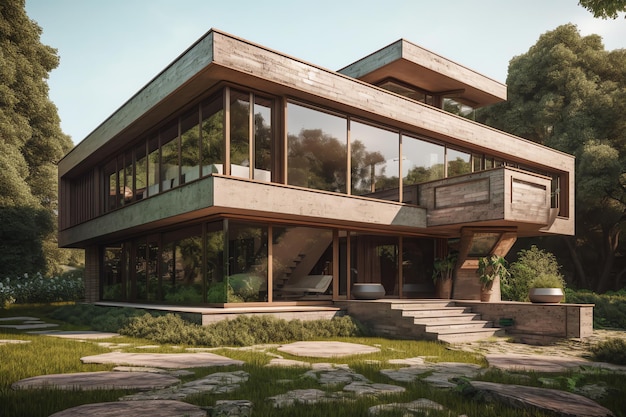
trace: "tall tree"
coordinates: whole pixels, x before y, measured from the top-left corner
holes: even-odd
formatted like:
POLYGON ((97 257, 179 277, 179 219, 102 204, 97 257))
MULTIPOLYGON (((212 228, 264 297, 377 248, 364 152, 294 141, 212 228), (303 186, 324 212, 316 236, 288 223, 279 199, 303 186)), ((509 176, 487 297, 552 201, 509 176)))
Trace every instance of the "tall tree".
POLYGON ((527 53, 511 59, 507 80, 509 100, 478 113, 478 120, 501 129, 576 156, 576 200, 577 238, 565 240, 577 272, 577 284, 602 291, 623 286, 621 279, 626 273, 626 266, 623 261, 626 251, 623 232, 626 225, 626 121, 623 116, 626 112, 626 49, 606 51, 598 34, 582 37, 575 25, 567 24, 545 33, 527 53))
POLYGON ((47 80, 49 72, 58 66, 59 61, 56 50, 40 42, 41 28, 26 15, 24 0, 4 0, 0 5, 0 214, 4 224, 0 230, 0 275, 49 270, 62 257, 56 243, 57 175, 56 163, 73 146, 70 138, 61 131, 57 109, 49 99, 47 80))
POLYGON ((626 0, 580 0, 578 4, 582 6, 592 13, 596 18, 609 19, 607 18, 616 19, 618 16, 618 12, 626 12, 626 0))

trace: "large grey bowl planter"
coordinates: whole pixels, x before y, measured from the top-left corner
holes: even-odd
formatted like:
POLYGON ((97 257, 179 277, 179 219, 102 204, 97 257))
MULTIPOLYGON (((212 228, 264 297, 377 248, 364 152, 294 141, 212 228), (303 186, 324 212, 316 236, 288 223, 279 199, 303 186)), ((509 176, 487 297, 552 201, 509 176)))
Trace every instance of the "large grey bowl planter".
POLYGON ((369 299, 367 300, 382 298, 385 294, 385 290, 382 284, 372 283, 354 283, 351 292, 353 297, 357 299, 369 299))
POLYGON ((560 303, 564 296, 563 290, 560 288, 531 288, 529 291, 529 298, 531 302, 536 303, 560 303))

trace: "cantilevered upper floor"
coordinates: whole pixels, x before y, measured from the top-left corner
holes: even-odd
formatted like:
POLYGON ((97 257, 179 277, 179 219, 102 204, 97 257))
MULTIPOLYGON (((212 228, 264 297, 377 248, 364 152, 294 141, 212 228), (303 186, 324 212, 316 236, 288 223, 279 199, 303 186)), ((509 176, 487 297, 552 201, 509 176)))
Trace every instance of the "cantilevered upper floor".
POLYGON ((213 29, 189 48, 66 155, 59 163, 59 241, 62 246, 81 246, 105 239, 208 216, 247 216, 359 228, 453 237, 467 224, 516 227, 525 235, 548 233, 573 234, 574 160, 571 156, 444 111, 437 104, 450 97, 460 103, 476 107, 506 99, 505 86, 403 40, 396 42, 336 73, 213 29), (535 211, 524 211, 524 204, 530 204, 535 211), (474 186, 476 193, 464 192, 474 186), (444 201, 453 196, 453 204, 444 201))

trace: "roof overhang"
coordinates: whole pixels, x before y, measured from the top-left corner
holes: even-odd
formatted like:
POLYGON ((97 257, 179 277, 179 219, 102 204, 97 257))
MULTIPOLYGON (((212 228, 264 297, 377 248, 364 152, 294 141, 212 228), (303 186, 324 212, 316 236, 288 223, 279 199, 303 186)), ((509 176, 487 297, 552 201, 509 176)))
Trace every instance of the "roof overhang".
POLYGON ((448 95, 452 96, 459 101, 476 108, 500 102, 507 99, 507 92, 506 85, 496 81, 434 53, 402 39, 401 39, 372 54, 338 71, 338 72, 371 84, 378 85, 388 79, 397 80, 401 82, 435 94, 448 95))

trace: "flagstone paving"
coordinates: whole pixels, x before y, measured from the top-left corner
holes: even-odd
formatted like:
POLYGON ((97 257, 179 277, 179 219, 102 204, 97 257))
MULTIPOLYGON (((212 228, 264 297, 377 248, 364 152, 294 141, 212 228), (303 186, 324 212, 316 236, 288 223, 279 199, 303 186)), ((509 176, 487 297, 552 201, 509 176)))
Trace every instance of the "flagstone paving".
POLYGON ((80 359, 83 363, 110 364, 136 366, 146 366, 170 369, 175 368, 188 368, 235 365, 243 365, 244 361, 235 360, 222 356, 207 352, 189 353, 164 354, 154 353, 134 353, 113 352, 103 354, 84 357, 80 359))
POLYGON ((362 354, 367 354, 380 352, 380 348, 360 344, 341 342, 312 342, 302 341, 283 345, 277 348, 279 351, 291 354, 295 356, 323 358, 340 357, 362 354))
POLYGON ((52 388, 66 390, 80 389, 85 390, 112 389, 137 389, 142 390, 164 388, 180 383, 179 379, 169 375, 143 372, 111 372, 104 371, 100 372, 85 372, 62 374, 52 374, 32 377, 23 379, 15 383, 10 386, 14 389, 52 388))
POLYGON ((122 416, 145 417, 207 417, 207 411, 197 406, 178 401, 160 400, 153 401, 129 402, 124 401, 120 402, 111 402, 81 405, 58 412, 49 417, 118 417, 122 416))

